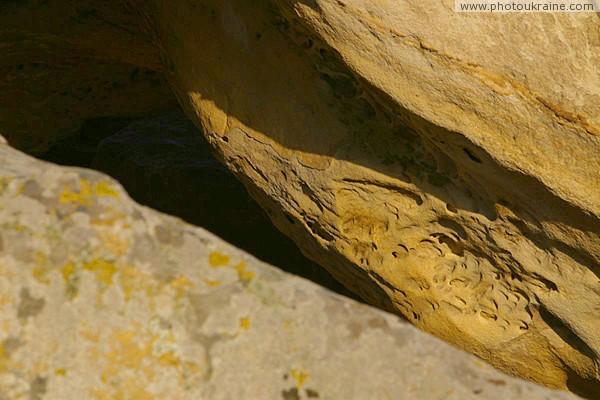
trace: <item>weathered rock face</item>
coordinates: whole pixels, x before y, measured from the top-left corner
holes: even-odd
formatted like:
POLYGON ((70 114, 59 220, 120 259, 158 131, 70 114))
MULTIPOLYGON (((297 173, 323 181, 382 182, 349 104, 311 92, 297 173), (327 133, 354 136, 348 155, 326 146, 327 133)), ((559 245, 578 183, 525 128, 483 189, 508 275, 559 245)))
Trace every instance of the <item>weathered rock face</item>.
POLYGON ((265 224, 268 219, 262 210, 248 195, 242 184, 232 176, 225 166, 212 157, 211 150, 200 132, 179 109, 156 117, 137 120, 118 132, 108 136, 100 142, 90 167, 108 174, 122 184, 133 198, 152 208, 172 215, 176 215, 195 225, 203 227, 213 232, 238 230, 241 236, 252 236, 254 227, 265 224))
POLYGON ((190 117, 203 126, 212 145, 271 215, 277 226, 297 241, 304 251, 348 286, 373 304, 405 315, 419 327, 484 358, 505 371, 555 387, 568 388, 591 397, 600 391, 600 108, 600 21, 595 14, 455 15, 452 1, 401 2, 393 0, 220 1, 167 1, 132 2, 144 15, 146 26, 151 26, 170 66, 169 79, 190 117))
POLYGON ((275 224, 348 287, 377 306, 402 314, 422 328, 488 360, 505 371, 555 387, 568 388, 591 397, 600 391, 600 143, 600 21, 595 14, 455 15, 452 1, 401 2, 394 0, 222 0, 32 1, 2 3, 0 16, 3 78, 0 82, 0 129, 14 145, 37 153, 93 116, 120 116, 153 111, 172 101, 160 74, 164 71, 191 119, 203 127, 212 146, 270 214, 275 224), (64 87, 78 88, 61 98, 64 87))
POLYGON ((44 152, 54 142, 78 130, 86 119, 100 116, 123 117, 145 115, 158 110, 171 108, 177 103, 163 75, 164 67, 157 48, 150 43, 121 0, 96 1, 90 0, 25 0, 21 1, 2 1, 0 7, 0 131, 13 146, 34 153, 44 152))
POLYGON ((63 399, 235 399, 385 398, 400 399, 576 399, 573 395, 555 392, 499 373, 481 361, 419 331, 399 318, 331 293, 315 285, 264 264, 200 229, 133 203, 118 184, 103 174, 76 168, 62 168, 30 158, 4 145, 0 136, 0 316, 0 398, 63 399))
POLYGON ((335 279, 322 267, 303 256, 294 242, 274 227, 268 216, 250 196, 240 181, 234 177, 226 167, 212 156, 210 147, 199 130, 184 114, 179 108, 153 117, 130 120, 128 124, 121 120, 96 120, 93 124, 89 121, 81 132, 58 143, 48 153, 41 155, 43 159, 66 165, 88 167, 106 173, 117 180, 134 200, 153 209, 181 218, 194 225, 203 227, 233 245, 270 264, 280 267, 286 271, 304 277, 332 290, 358 300, 356 296, 335 279))

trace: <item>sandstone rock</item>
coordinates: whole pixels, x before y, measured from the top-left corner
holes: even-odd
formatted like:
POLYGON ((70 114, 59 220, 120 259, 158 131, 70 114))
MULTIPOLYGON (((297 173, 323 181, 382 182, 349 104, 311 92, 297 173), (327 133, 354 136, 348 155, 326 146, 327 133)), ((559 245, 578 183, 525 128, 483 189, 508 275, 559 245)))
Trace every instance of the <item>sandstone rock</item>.
POLYGON ((211 144, 271 216, 275 224, 348 287, 372 303, 410 318, 417 326, 486 359, 506 372, 592 397, 600 391, 600 156, 599 133, 600 117, 600 22, 595 14, 533 14, 479 15, 454 13, 452 0, 411 2, 391 0, 273 0, 257 2, 226 0, 31 1, 2 3, 0 14, 3 78, 0 82, 0 129, 15 146, 37 153, 90 117, 128 115, 153 111, 172 101, 160 76, 164 71, 190 118, 203 127, 211 144), (116 92, 103 88, 98 99, 85 95, 96 78, 101 83, 117 75, 116 92), (151 70, 159 73, 137 86, 137 79, 151 70), (63 87, 78 88, 60 99, 63 87))
POLYGON ((177 110, 157 117, 138 120, 102 140, 99 144, 90 166, 111 176, 121 183, 132 197, 145 205, 157 210, 181 217, 187 221, 212 231, 221 229, 225 230, 227 225, 232 229, 239 229, 241 235, 252 235, 252 227, 262 223, 264 213, 248 195, 242 184, 232 176, 225 166, 212 157, 210 148, 202 136, 202 132, 196 128, 182 112, 177 110))
POLYGON ((34 153, 44 152, 56 141, 77 131, 86 119, 103 116, 124 117, 146 115, 159 110, 172 108, 176 102, 163 74, 164 68, 157 48, 151 44, 121 1, 65 0, 1 1, 0 9, 0 131, 13 146, 34 153))
POLYGON ((255 259, 203 230, 133 203, 117 183, 103 174, 82 169, 59 167, 33 159, 1 143, 0 148, 0 289, 0 399, 30 398, 47 400, 96 399, 368 399, 576 399, 571 394, 555 392, 499 373, 485 363, 422 332, 394 316, 334 294, 307 281, 286 274, 255 259))
POLYGON ((505 371, 557 388, 567 388, 590 397, 600 392, 600 82, 600 21, 595 14, 526 14, 482 15, 453 13, 453 1, 341 0, 276 0, 270 1, 129 1, 140 13, 144 26, 153 26, 156 40, 172 68, 167 75, 188 115, 205 129, 208 139, 225 163, 239 176, 281 229, 297 241, 306 254, 371 303, 406 316, 419 327, 485 359, 505 371))
POLYGON ((304 257, 294 243, 274 227, 267 215, 250 196, 242 184, 225 167, 212 156, 210 147, 199 130, 187 118, 179 108, 178 109, 155 117, 136 120, 112 135, 105 131, 105 138, 95 144, 93 155, 85 146, 82 155, 92 161, 77 160, 78 156, 69 156, 81 152, 81 138, 73 137, 68 139, 69 144, 65 147, 55 149, 51 157, 59 162, 69 159, 110 175, 122 184, 130 196, 138 202, 159 211, 179 217, 192 224, 203 227, 233 245, 272 265, 278 266, 289 272, 302 276, 349 297, 357 298, 320 266, 304 257))

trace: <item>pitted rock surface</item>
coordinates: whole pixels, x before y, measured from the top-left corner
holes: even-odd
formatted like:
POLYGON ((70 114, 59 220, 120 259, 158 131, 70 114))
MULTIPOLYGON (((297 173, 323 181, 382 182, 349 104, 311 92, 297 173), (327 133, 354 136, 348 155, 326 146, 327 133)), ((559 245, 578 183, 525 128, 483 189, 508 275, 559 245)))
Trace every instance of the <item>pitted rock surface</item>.
POLYGON ((0 399, 32 398, 41 400, 100 399, 327 399, 339 398, 356 399, 575 399, 573 395, 552 391, 499 373, 487 364, 424 333, 392 315, 355 302, 262 263, 203 230, 134 203, 117 183, 104 175, 84 169, 59 167, 39 161, 0 143, 0 399))
MULTIPOLYGON (((1 68, 0 129, 14 145, 34 152, 74 130, 85 118, 148 112, 172 101, 164 82, 168 82, 191 120, 201 127, 222 161, 239 177, 276 224, 302 248, 303 252, 368 302, 406 317, 420 328, 485 359, 505 372, 557 388, 568 389, 594 399, 600 391, 600 21, 595 13, 463 14, 454 12, 454 1, 354 0, 215 0, 39 1, 3 3, 1 68), (62 100, 60 86, 74 87, 62 100), (106 76, 120 77, 111 83, 106 76)), ((159 235, 169 241, 182 240, 165 229, 159 235)), ((83 194, 96 189, 82 185, 83 194)))
POLYGON ((453 1, 343 0, 276 0, 256 3, 239 0, 220 0, 200 3, 181 0, 145 8, 138 2, 174 70, 166 73, 189 117, 201 125, 224 162, 241 178, 280 229, 292 237, 307 255, 325 267, 345 285, 371 303, 406 316, 413 324, 485 359, 504 371, 558 388, 568 388, 592 398, 600 392, 600 96, 600 21, 595 14, 455 14, 453 1))

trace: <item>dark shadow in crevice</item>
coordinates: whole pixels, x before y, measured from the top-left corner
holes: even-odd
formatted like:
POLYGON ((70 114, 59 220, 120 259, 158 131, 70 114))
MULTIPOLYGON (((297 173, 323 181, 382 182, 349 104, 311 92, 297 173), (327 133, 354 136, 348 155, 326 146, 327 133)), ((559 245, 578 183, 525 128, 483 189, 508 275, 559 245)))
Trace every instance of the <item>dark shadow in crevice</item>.
MULTIPOLYGON (((539 308, 540 316, 553 332, 557 335, 570 347, 584 356, 593 360, 595 357, 594 351, 582 340, 564 323, 543 306, 539 308)), ((567 375, 567 386, 570 391, 584 398, 592 400, 597 399, 600 392, 600 382, 593 379, 584 379, 568 365, 564 364, 563 365, 567 375)))
POLYGON ((210 147, 199 130, 188 120, 179 109, 146 119, 99 118, 88 120, 76 135, 67 138, 55 144, 49 151, 37 157, 61 165, 91 168, 106 173, 120 182, 135 201, 159 211, 179 217, 192 224, 203 227, 232 244, 269 263, 286 271, 303 277, 340 294, 362 302, 360 298, 348 290, 336 280, 322 267, 303 256, 294 242, 276 229, 263 209, 252 199, 243 185, 220 163, 212 156, 210 147))
POLYGON ((549 327, 569 346, 583 355, 591 359, 595 357, 593 350, 582 340, 564 323, 560 319, 555 316, 542 305, 539 309, 540 316, 549 327))
POLYGON ((584 379, 580 376, 577 373, 567 366, 565 368, 567 375, 567 386, 568 390, 581 397, 585 399, 592 400, 597 400, 600 396, 600 382, 589 379, 584 379))

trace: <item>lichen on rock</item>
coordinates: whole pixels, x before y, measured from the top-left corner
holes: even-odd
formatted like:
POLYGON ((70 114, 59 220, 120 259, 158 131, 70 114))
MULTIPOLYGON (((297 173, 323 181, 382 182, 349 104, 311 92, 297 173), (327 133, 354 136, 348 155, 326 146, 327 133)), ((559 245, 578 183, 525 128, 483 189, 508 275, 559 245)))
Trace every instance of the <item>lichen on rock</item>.
POLYGON ((571 394, 557 393, 500 373, 479 360, 421 332, 399 318, 332 293, 312 283, 284 273, 231 246, 206 231, 132 202, 119 184, 104 175, 84 169, 59 167, 32 158, 0 143, 0 182, 6 182, 0 191, 0 395, 4 399, 30 398, 35 399, 204 399, 359 398, 494 399, 499 395, 517 399, 575 399, 571 394))
MULTIPOLYGON (((65 35, 47 36, 38 24, 26 32, 31 38, 27 53, 42 57, 49 43, 61 57, 50 62, 49 71, 77 54, 87 60, 80 75, 23 73, 6 60, 22 56, 15 45, 15 32, 25 34, 12 25, 3 43, 10 45, 2 64, 6 70, 2 106, 17 98, 23 115, 0 108, 0 128, 13 144, 36 152, 89 117, 155 109, 172 100, 163 95, 165 85, 127 84, 116 98, 126 103, 78 100, 77 116, 52 108, 63 104, 57 97, 44 97, 42 88, 93 79, 94 73, 140 76, 133 66, 163 73, 191 121, 202 127, 211 146, 271 217, 276 226, 296 241, 304 252, 366 301, 407 318, 416 326, 482 358, 503 371, 558 389, 568 389, 592 399, 600 390, 600 85, 600 21, 594 13, 479 15, 454 13, 452 0, 409 2, 390 0, 210 0, 129 0, 95 5, 83 0, 83 16, 73 2, 52 1, 69 12, 52 16, 70 27, 65 35), (82 16, 104 28, 98 36, 78 22, 65 16, 82 16), (101 69, 98 59, 111 61, 101 69), (97 44, 110 37, 109 47, 97 44)), ((68 301, 77 302, 82 293, 96 292, 95 305, 143 294, 146 308, 162 307, 159 299, 186 294, 193 287, 176 272, 194 258, 179 262, 172 246, 187 246, 190 237, 145 219, 127 202, 129 213, 106 204, 119 200, 103 187, 86 172, 72 172, 60 180, 19 179, 27 162, 20 159, 4 167, 0 195, 32 198, 10 206, 19 211, 55 191, 63 201, 44 213, 4 214, 2 232, 37 235, 51 218, 72 220, 74 225, 44 228, 57 240, 64 234, 91 239, 83 245, 60 240, 51 246, 14 248, 9 256, 17 262, 37 264, 32 276, 41 284, 61 278, 68 301), (153 266, 151 271, 128 267, 126 253, 153 266), (156 253, 131 247, 135 243, 151 243, 156 253), (109 297, 122 284, 125 296, 109 297)), ((114 359, 124 352, 134 360, 143 360, 159 333, 141 330, 134 334, 120 330, 105 334, 114 359)), ((250 312, 232 312, 218 337, 201 329, 195 335, 209 354, 226 338, 240 338, 257 325, 250 312)), ((244 285, 227 287, 218 295, 201 297, 207 302, 230 301, 254 282, 245 269, 215 268, 214 273, 233 273, 244 285)), ((152 356, 171 366, 179 353, 166 347, 152 356)), ((254 286, 256 295, 271 305, 286 301, 272 298, 268 289, 254 286)), ((203 310, 193 309, 202 326, 221 326, 203 310)), ((18 285, 31 306, 39 297, 34 288, 18 285)), ((6 9, 29 15, 33 1, 22 7, 14 2, 6 9)), ((213 365, 202 373, 190 365, 185 377, 207 376, 213 365)), ((223 287, 221 275, 203 280, 209 287, 223 287)), ((282 388, 283 398, 298 395, 299 387, 282 388)), ((110 381, 108 370, 105 384, 132 387, 127 380, 110 381)), ((39 375, 38 392, 52 384, 39 375)), ((172 312, 186 306, 176 300, 172 312)), ((13 246, 2 236, 2 247, 13 246)), ((47 301, 40 311, 52 309, 47 301)))
POLYGON ((367 301, 405 316, 417 326, 483 358, 504 371, 554 387, 569 389, 590 396, 600 390, 600 291, 600 174, 599 114, 600 62, 597 37, 600 21, 592 14, 467 15, 454 13, 451 3, 342 0, 256 2, 218 1, 207 3, 176 1, 146 14, 157 29, 157 39, 174 69, 167 74, 189 116, 201 126, 224 162, 238 175, 263 207, 269 210, 274 223, 296 241, 303 251, 367 301), (563 60, 557 69, 548 48, 563 60))

